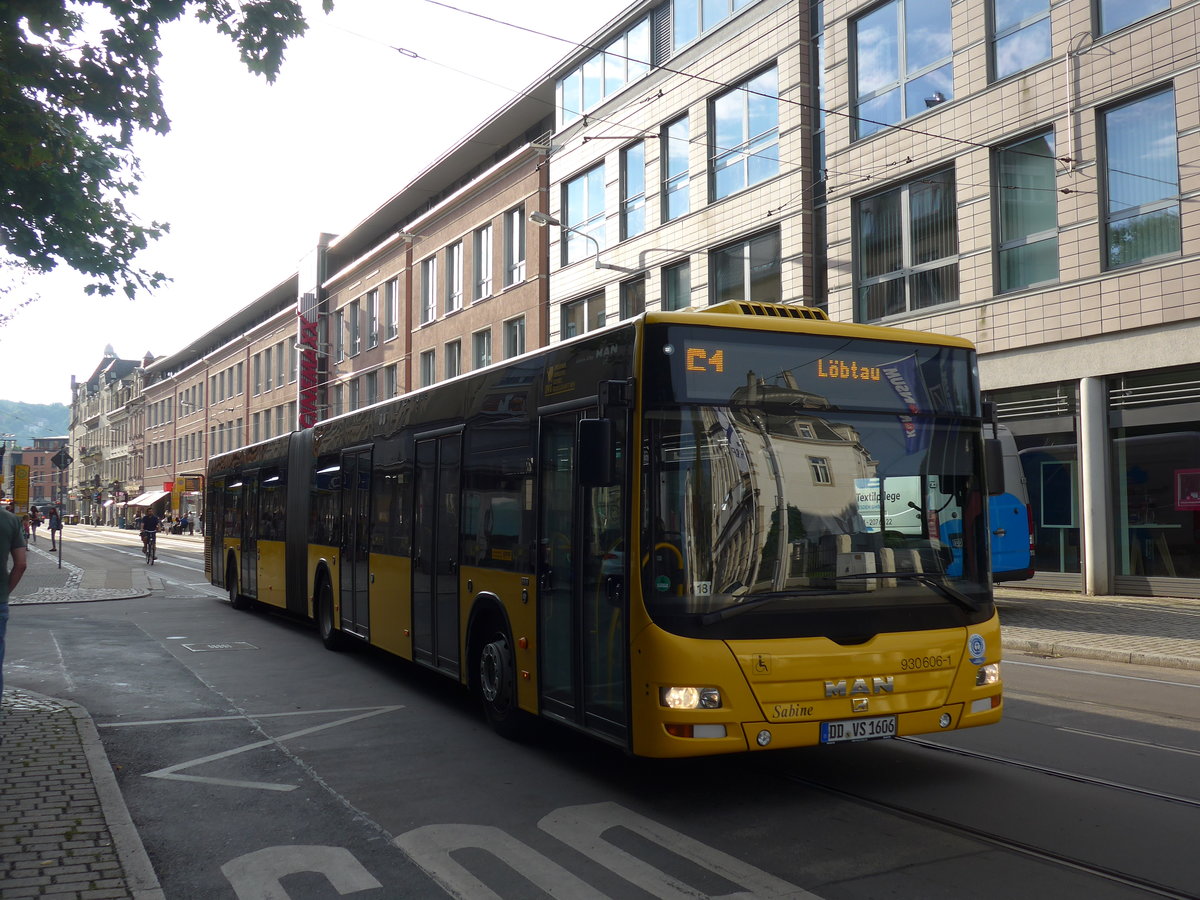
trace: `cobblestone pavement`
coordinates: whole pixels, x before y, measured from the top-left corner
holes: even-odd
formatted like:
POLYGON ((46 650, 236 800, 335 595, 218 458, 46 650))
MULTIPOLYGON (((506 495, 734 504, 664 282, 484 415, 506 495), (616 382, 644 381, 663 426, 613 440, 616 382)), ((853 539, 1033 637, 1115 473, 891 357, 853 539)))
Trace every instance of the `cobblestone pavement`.
POLYGON ((163 896, 122 798, 91 718, 81 706, 17 689, 5 689, 0 727, 0 785, 4 794, 0 806, 0 898, 76 898, 80 900, 106 900, 111 897, 150 900, 163 896))
MULTIPOLYGON (((0 714, 0 900, 118 900, 162 900, 164 896, 115 781, 113 772, 88 712, 75 704, 9 686, 4 692, 0 714)), ((1200 600, 1171 598, 1095 597, 1015 587, 997 588, 1006 652, 1025 652, 1044 656, 1089 658, 1200 671, 1200 600)), ((11 627, 22 605, 113 600, 148 595, 151 586, 145 571, 131 566, 128 587, 102 584, 82 569, 38 547, 30 549, 30 569, 12 600, 11 627)), ((105 577, 123 582, 124 574, 105 577)))
POLYGON ((1200 599, 1140 597, 1090 596, 1051 591, 998 587, 996 591, 1005 651, 1020 651, 1042 656, 1086 658, 1200 671, 1200 599))

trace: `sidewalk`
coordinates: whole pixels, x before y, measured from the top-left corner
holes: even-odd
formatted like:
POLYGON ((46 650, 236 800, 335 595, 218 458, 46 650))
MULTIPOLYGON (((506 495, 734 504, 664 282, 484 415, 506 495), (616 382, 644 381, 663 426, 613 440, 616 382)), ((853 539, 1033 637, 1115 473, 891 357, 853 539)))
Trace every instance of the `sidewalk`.
MULTIPOLYGON (((63 900, 161 900, 165 898, 123 799, 93 722, 85 709, 75 704, 9 686, 4 692, 0 739, 0 900, 54 897, 63 900)), ((996 590, 1006 650, 1047 656, 1089 658, 1200 671, 1200 599, 1090 597, 1059 592, 1002 587, 996 590)), ((45 538, 31 549, 29 569, 12 600, 11 625, 30 604, 116 600, 149 594, 147 573, 132 565, 127 587, 110 583, 125 576, 93 576, 66 561, 60 570, 45 538)))
MULTIPOLYGON (((6 684, 0 709, 0 899, 51 898, 62 900, 162 900, 164 895, 125 804, 92 719, 84 707, 6 684)), ((89 573, 65 559, 59 569, 57 555, 49 553, 49 534, 42 534, 28 552, 29 568, 10 601, 10 631, 24 608, 35 604, 115 600, 148 595, 148 575, 132 566, 128 576, 89 573), (113 585, 115 581, 128 582, 128 586, 113 585)), ((66 528, 68 548, 71 534, 79 525, 66 528)))

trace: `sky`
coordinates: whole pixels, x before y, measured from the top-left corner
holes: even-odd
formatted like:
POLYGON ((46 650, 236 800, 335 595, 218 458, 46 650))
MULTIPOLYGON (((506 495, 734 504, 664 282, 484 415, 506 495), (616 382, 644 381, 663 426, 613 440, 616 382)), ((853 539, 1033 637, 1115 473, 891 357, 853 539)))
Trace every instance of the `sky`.
MULTIPOLYGON (((108 344, 125 359, 172 354, 291 275, 322 232, 341 234, 358 224, 475 127, 572 50, 570 43, 532 35, 421 0, 337 0, 332 15, 304 0, 311 30, 289 48, 280 76, 273 85, 245 70, 230 42, 194 20, 176 23, 165 29, 160 68, 171 131, 166 137, 143 135, 135 142, 143 177, 140 194, 129 204, 143 222, 168 221, 172 230, 139 256, 140 267, 169 274, 173 282, 138 299, 87 297, 82 290, 84 279, 65 269, 32 279, 0 302, 3 313, 35 294, 38 299, 0 328, 0 400, 70 404, 71 375, 82 381, 94 371, 108 344)), ((629 5, 629 0, 506 0, 448 0, 451 4, 572 41, 582 41, 629 5)))

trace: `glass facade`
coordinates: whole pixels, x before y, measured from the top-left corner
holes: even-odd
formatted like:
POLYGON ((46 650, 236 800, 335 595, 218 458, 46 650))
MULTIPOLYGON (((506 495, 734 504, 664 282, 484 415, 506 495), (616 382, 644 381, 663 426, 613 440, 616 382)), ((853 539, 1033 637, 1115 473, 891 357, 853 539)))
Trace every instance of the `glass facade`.
POLYGON ((779 174, 779 129, 778 70, 773 67, 712 101, 711 123, 711 193, 714 201, 779 174))
POLYGON ((871 321, 908 311, 958 301, 958 229, 954 171, 941 170, 859 201, 854 205, 859 292, 857 321, 871 321))
POLYGON ((852 22, 855 57, 855 130, 857 138, 863 138, 938 106, 954 98, 952 53, 951 0, 892 0, 852 22))
POLYGON ((1107 264, 1111 268, 1139 263, 1152 258, 1179 253, 1181 248, 1178 145, 1174 90, 1167 89, 1105 111, 1102 115, 1105 162, 1107 264))
POLYGON ((1057 200, 1053 133, 1047 132, 996 151, 996 166, 999 244, 997 264, 998 286, 1001 292, 1057 280, 1059 274, 1057 222, 1057 200))

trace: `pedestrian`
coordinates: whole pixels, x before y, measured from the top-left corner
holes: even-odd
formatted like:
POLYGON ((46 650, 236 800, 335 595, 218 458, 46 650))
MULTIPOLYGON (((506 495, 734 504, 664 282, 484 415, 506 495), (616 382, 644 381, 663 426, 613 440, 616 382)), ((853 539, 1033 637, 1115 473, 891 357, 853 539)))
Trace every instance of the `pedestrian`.
POLYGON ((51 507, 47 517, 47 521, 52 543, 50 549, 53 552, 56 548, 57 542, 61 541, 62 521, 61 516, 57 507, 51 507))
POLYGON ((36 531, 41 522, 41 519, 36 506, 30 506, 29 515, 30 538, 32 543, 36 544, 36 531))
POLYGON ((194 536, 195 532, 195 515, 188 515, 187 520, 187 524, 188 532, 189 536, 194 536))
POLYGON ((27 565, 27 554, 25 542, 22 535, 20 521, 13 513, 0 509, 0 554, 2 558, 0 565, 0 695, 3 695, 3 666, 6 630, 9 613, 9 596, 21 580, 27 565), (12 569, 8 569, 10 556, 12 560, 12 569))

